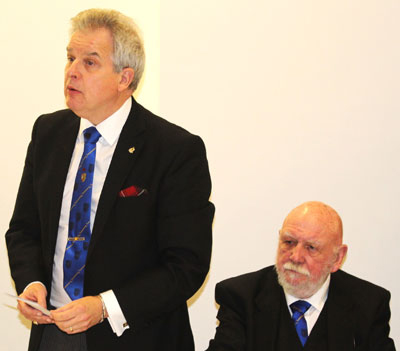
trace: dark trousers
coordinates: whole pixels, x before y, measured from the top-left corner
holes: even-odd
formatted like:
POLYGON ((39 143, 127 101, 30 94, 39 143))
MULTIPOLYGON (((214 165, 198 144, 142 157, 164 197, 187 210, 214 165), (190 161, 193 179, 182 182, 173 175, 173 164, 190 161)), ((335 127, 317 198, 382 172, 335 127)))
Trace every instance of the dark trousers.
POLYGON ((43 333, 39 351, 87 351, 86 340, 86 334, 82 333, 70 335, 63 332, 54 324, 50 324, 45 326, 43 333))

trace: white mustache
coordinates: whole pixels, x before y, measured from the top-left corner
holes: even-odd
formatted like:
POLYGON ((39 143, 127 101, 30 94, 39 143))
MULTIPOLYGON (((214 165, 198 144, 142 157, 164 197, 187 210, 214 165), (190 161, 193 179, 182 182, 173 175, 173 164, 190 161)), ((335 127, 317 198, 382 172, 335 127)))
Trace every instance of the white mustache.
POLYGON ((299 265, 293 264, 295 263, 288 262, 283 265, 283 267, 284 269, 294 271, 301 274, 308 276, 310 276, 310 272, 305 268, 299 265))

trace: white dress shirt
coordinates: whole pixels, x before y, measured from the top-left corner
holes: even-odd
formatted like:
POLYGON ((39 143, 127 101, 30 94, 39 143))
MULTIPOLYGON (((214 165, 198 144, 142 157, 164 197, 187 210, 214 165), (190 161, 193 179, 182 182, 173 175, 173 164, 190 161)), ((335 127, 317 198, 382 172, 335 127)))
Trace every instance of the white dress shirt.
MULTIPOLYGON (((63 285, 63 265, 64 255, 68 237, 68 227, 73 188, 77 171, 84 148, 84 142, 83 131, 87 128, 93 126, 87 119, 81 119, 79 131, 70 164, 64 189, 55 253, 53 265, 52 287, 50 301, 51 305, 58 308, 70 302, 70 298, 64 289, 63 285)), ((132 105, 131 98, 128 98, 119 110, 99 124, 95 126, 101 136, 96 146, 96 157, 92 193, 90 224, 91 230, 93 229, 93 225, 101 192, 121 131, 128 117, 132 105)), ((129 327, 113 291, 109 290, 101 294, 109 316, 108 320, 114 332, 119 336, 129 327)))
MULTIPOLYGON (((322 310, 327 299, 330 281, 330 275, 328 275, 327 279, 318 291, 313 295, 309 298, 305 299, 301 299, 302 300, 306 301, 311 304, 311 306, 304 315, 304 317, 307 323, 308 334, 309 336, 322 310)), ((289 311, 291 315, 293 314, 290 307, 291 304, 299 300, 299 298, 293 296, 285 292, 286 301, 288 306, 289 311)))

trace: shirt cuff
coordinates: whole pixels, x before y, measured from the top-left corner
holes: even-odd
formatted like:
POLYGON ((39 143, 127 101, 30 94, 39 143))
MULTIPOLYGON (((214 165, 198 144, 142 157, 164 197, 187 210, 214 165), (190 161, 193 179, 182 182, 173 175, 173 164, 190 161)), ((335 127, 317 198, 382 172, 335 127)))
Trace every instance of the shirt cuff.
POLYGON ((129 326, 123 313, 116 297, 112 290, 109 290, 100 294, 103 299, 108 315, 108 321, 113 331, 118 337, 121 336, 126 329, 129 329, 129 326))

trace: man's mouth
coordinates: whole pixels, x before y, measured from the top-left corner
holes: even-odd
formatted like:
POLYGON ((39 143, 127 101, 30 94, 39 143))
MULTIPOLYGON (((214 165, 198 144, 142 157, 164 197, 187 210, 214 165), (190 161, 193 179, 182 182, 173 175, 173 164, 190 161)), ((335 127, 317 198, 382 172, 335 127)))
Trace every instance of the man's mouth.
POLYGON ((67 90, 71 92, 80 92, 80 91, 72 86, 67 86, 67 90))

